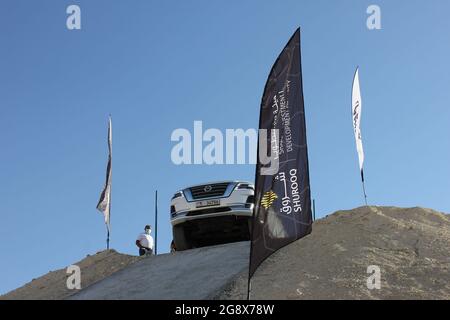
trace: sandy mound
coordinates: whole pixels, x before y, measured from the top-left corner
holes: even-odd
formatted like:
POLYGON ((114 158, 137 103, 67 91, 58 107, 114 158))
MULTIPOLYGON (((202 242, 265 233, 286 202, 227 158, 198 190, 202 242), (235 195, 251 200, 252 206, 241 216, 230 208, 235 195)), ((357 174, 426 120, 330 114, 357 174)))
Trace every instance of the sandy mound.
MULTIPOLYGON (((362 207, 353 210, 337 212, 314 223, 312 234, 279 250, 262 264, 252 279, 252 299, 450 299, 450 216, 429 209, 417 208, 403 209, 391 207, 362 207), (381 289, 368 290, 367 285, 367 266, 378 265, 381 270, 381 289)), ((95 286, 103 284, 108 288, 108 283, 121 276, 129 279, 137 269, 151 267, 155 268, 154 275, 161 281, 158 285, 174 290, 178 296, 189 295, 195 285, 189 282, 206 277, 217 279, 224 275, 217 272, 220 268, 214 265, 219 259, 208 256, 218 250, 229 250, 221 255, 230 254, 237 255, 239 267, 232 277, 225 279, 225 290, 209 289, 215 291, 205 296, 223 299, 246 299, 247 277, 246 271, 247 265, 248 250, 240 244, 230 244, 220 248, 213 247, 182 252, 172 255, 155 256, 126 268, 141 258, 117 253, 113 250, 100 252, 77 263, 81 268, 83 289, 100 280, 109 277, 95 286), (197 270, 201 276, 186 278, 181 266, 197 270)), ((66 268, 50 273, 1 297, 0 299, 65 299, 75 292, 66 289, 66 268)), ((151 280, 135 282, 120 281, 122 299, 133 298, 122 293, 132 289, 136 296, 138 285, 143 298, 161 297, 161 291, 151 280)), ((108 297, 112 292, 106 291, 108 297)))
MULTIPOLYGON (((66 281, 69 275, 66 274, 66 268, 51 272, 37 279, 33 280, 29 283, 0 297, 0 300, 5 299, 64 299, 78 291, 76 290, 68 290, 66 286, 66 281)), ((76 263, 81 269, 81 285, 83 289, 96 282, 109 276, 113 273, 120 270, 137 261, 139 257, 120 254, 113 250, 105 250, 91 256, 88 255, 86 258, 76 263)))
MULTIPOLYGON (((429 209, 417 208, 403 209, 391 207, 362 207, 353 210, 337 212, 314 223, 312 234, 280 250, 266 260, 255 273, 252 282, 252 299, 450 299, 450 216, 429 209), (368 290, 367 285, 367 268, 371 265, 378 265, 381 270, 381 290, 368 290)), ((246 274, 241 274, 229 287, 225 292, 218 296, 219 299, 245 299, 247 286, 246 274)))

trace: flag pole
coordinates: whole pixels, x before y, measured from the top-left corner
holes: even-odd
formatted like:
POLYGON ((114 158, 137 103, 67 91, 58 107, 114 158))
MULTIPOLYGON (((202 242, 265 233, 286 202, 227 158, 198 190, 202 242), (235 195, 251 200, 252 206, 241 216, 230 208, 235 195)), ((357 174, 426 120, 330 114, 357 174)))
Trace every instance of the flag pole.
POLYGON ((362 185, 364 197, 366 207, 367 206, 368 206, 367 200, 367 196, 365 188, 365 183, 363 170, 361 170, 361 175, 362 185))
POLYGON ((158 209, 157 205, 158 197, 158 192, 156 189, 155 194, 155 255, 157 255, 157 230, 158 224, 157 226, 158 218, 158 209))
POLYGON ((313 199, 313 220, 314 222, 316 218, 315 217, 315 199, 313 199))
MULTIPOLYGON (((110 183, 109 198, 108 212, 109 214, 108 219, 108 223, 106 224, 107 230, 107 250, 109 250, 110 246, 110 227, 111 209, 111 194, 112 186, 110 183)), ((111 182, 112 178, 110 181, 111 182)))
MULTIPOLYGON (((252 219, 249 222, 251 223, 250 244, 249 264, 248 274, 247 289, 247 301, 251 300, 250 299, 251 287, 251 262, 253 247, 253 243, 252 245, 254 231, 255 223, 255 207, 253 207, 252 219)), ((258 143, 258 151, 259 149, 259 141, 258 143)))
MULTIPOLYGON (((110 176, 109 197, 108 219, 107 230, 107 250, 109 250, 110 246, 110 228, 111 212, 112 192, 112 138, 113 137, 109 136, 110 144, 110 172, 111 172, 110 176)), ((113 135, 112 134, 112 127, 111 129, 112 123, 112 117, 110 113, 109 116, 109 134, 113 135)))
POLYGON ((250 299, 251 285, 251 279, 250 274, 248 278, 247 289, 247 301, 251 300, 250 299))

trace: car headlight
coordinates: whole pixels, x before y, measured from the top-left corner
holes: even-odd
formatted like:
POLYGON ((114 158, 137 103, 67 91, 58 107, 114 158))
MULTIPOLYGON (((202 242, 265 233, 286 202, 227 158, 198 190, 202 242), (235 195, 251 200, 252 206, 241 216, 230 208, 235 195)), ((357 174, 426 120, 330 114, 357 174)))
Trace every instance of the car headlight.
POLYGON ((172 200, 180 197, 184 197, 183 191, 179 191, 177 192, 173 195, 172 200))
POLYGON ((239 183, 236 188, 237 189, 245 189, 254 190, 254 186, 248 183, 239 183))

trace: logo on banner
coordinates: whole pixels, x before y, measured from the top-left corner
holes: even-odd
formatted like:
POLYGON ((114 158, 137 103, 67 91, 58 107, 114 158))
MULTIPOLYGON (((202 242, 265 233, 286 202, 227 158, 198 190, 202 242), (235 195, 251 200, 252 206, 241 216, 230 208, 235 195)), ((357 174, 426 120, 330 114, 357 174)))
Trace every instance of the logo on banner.
POLYGON ((266 210, 271 207, 278 197, 274 191, 270 190, 263 195, 261 202, 261 204, 266 210))

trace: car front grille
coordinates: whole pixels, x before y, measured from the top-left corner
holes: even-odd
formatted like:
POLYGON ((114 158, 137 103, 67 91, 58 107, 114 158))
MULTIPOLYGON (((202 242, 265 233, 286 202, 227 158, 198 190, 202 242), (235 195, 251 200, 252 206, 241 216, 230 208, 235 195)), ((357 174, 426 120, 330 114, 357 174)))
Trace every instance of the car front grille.
POLYGON ((192 187, 191 186, 190 190, 193 200, 208 198, 216 197, 220 197, 224 195, 229 184, 230 183, 219 183, 215 184, 209 184, 192 187))
POLYGON ((219 207, 217 208, 212 208, 197 210, 189 211, 191 212, 187 213, 187 216, 195 216, 207 214, 218 213, 231 211, 231 208, 229 207, 219 207))

